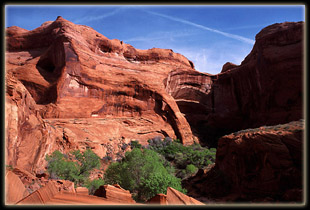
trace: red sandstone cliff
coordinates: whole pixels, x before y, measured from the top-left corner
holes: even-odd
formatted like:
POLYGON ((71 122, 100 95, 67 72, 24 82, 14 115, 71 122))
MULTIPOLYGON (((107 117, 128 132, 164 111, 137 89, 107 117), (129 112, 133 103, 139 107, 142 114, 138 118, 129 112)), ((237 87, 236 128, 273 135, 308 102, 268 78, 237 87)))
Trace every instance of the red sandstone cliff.
MULTIPOLYGON (((139 50, 118 40, 110 40, 87 26, 76 25, 58 16, 56 21, 46 22, 36 29, 29 31, 16 27, 6 28, 6 66, 5 147, 6 165, 33 173, 41 174, 44 170, 46 154, 50 154, 56 149, 64 152, 73 149, 91 148, 101 157, 109 155, 116 159, 116 153, 127 151, 121 147, 133 140, 138 140, 143 144, 150 138, 158 135, 181 139, 184 144, 191 144, 197 135, 200 141, 208 145, 217 146, 217 137, 234 131, 264 125, 273 125, 302 119, 302 110, 303 26, 303 22, 275 24, 265 28, 256 36, 256 42, 251 52, 239 66, 229 63, 225 64, 220 74, 212 75, 195 71, 192 63, 183 56, 170 50, 157 49, 139 50)), ((220 139, 217 154, 216 166, 206 181, 201 174, 196 176, 205 186, 199 193, 217 192, 220 196, 227 195, 235 197, 226 200, 253 199, 253 195, 265 196, 270 193, 275 200, 279 197, 283 200, 297 200, 301 197, 292 198, 293 194, 300 194, 300 171, 302 135, 285 131, 284 134, 269 132, 224 137, 220 139), (283 187, 283 183, 289 179, 294 181, 292 186, 283 187), (217 184, 210 185, 210 180, 217 184)), ((22 186, 18 198, 23 194, 22 186)), ((191 181, 191 186, 196 187, 191 181)))
POLYGON ((190 124, 194 133, 199 136, 202 143, 213 146, 217 146, 217 138, 225 134, 247 128, 256 127, 263 125, 273 125, 284 123, 303 118, 303 22, 287 22, 274 24, 263 29, 256 35, 256 41, 254 47, 250 53, 239 66, 229 63, 224 64, 221 74, 213 75, 189 71, 176 70, 170 73, 166 81, 166 91, 174 97, 180 109, 190 124))
POLYGON ((233 202, 237 201, 249 202, 301 202, 305 201, 305 186, 303 174, 304 169, 304 133, 305 125, 303 120, 272 126, 263 126, 258 128, 239 131, 225 136, 219 139, 215 165, 204 171, 200 170, 196 175, 184 181, 183 184, 188 190, 188 195, 204 202, 233 202))
POLYGON ((110 40, 89 27, 76 24, 59 17, 54 21, 47 22, 35 29, 30 31, 14 26, 6 29, 6 144, 6 164, 32 171, 42 170, 45 155, 56 149, 63 151, 71 149, 83 149, 90 147, 101 157, 108 155, 114 157, 117 152, 125 152, 120 149, 122 145, 127 144, 132 140, 138 140, 144 145, 149 138, 157 136, 168 136, 181 139, 184 144, 190 144, 194 141, 191 129, 187 121, 181 113, 173 97, 166 93, 163 81, 171 70, 181 69, 185 71, 195 71, 191 62, 183 56, 170 50, 160 49, 139 50, 118 40, 110 40))

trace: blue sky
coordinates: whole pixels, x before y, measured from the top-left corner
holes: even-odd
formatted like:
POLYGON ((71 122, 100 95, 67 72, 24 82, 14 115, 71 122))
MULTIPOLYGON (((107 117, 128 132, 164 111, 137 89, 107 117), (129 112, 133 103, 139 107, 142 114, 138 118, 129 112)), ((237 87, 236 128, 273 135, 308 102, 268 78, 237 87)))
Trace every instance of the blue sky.
POLYGON ((172 49, 174 52, 181 53, 194 63, 195 67, 198 71, 216 74, 220 72, 223 64, 229 62, 240 64, 244 58, 248 55, 252 48, 255 40, 255 35, 263 28, 271 24, 289 21, 305 21, 305 6, 301 5, 289 5, 285 6, 277 5, 255 5, 244 6, 238 5, 218 5, 173 5, 169 6, 165 5, 147 5, 143 6, 123 5, 49 5, 6 5, 5 10, 5 21, 6 27, 15 25, 30 30, 37 28, 45 21, 55 21, 58 15, 74 23, 89 26, 110 39, 119 39, 139 49, 147 49, 155 47, 159 48, 172 49))

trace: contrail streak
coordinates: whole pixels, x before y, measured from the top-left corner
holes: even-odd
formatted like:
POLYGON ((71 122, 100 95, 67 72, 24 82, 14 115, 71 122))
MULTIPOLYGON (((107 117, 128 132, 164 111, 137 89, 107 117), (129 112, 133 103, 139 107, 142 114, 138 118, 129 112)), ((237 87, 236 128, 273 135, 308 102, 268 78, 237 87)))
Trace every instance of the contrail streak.
POLYGON ((149 11, 145 10, 144 10, 145 12, 158 16, 162 17, 175 21, 185 24, 189 25, 205 30, 220 34, 227 37, 235 39, 241 41, 251 44, 254 44, 255 41, 251 39, 241 36, 224 32, 214 29, 198 24, 182 19, 166 15, 159 13, 149 11))
POLYGON ((122 8, 118 8, 108 13, 102 14, 104 15, 94 16, 87 16, 83 18, 82 18, 79 19, 73 22, 77 23, 88 22, 97 20, 105 18, 111 16, 115 15, 120 10, 123 8, 121 7, 122 8))

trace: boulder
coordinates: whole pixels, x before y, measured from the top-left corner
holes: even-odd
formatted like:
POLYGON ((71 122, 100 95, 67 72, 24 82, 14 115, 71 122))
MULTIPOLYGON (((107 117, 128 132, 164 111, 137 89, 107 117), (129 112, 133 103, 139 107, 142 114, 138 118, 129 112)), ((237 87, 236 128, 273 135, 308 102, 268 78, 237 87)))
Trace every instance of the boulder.
POLYGON ((132 197, 129 191, 127 190, 122 189, 119 185, 104 185, 102 186, 101 186, 95 191, 94 196, 103 197, 110 201, 127 204, 132 204, 136 203, 132 198, 132 197))
POLYGON ((205 204, 195 199, 184 194, 173 188, 169 187, 167 189, 167 195, 163 194, 158 194, 153 197, 146 202, 147 204, 160 205, 205 205, 205 204))
POLYGON ((59 191, 56 186, 55 183, 50 181, 47 185, 41 188, 34 192, 17 202, 18 205, 28 205, 39 204, 43 204, 47 202, 52 199, 55 195, 59 193, 59 191))
POLYGON ((74 183, 74 182, 67 180, 50 180, 49 182, 55 183, 54 184, 56 187, 58 191, 63 192, 63 191, 68 192, 77 193, 74 183))
POLYGON ((168 187, 167 190, 167 195, 166 197, 168 204, 173 205, 205 205, 205 204, 197 200, 182 193, 170 187, 168 187))
POLYGON ((85 187, 78 187, 75 189, 77 194, 83 194, 88 195, 89 193, 88 189, 85 187))
POLYGON ((167 197, 165 194, 158 194, 156 195, 152 198, 147 201, 148 204, 165 205, 167 205, 168 204, 167 197))
POLYGON ((26 189, 22 182, 16 174, 11 171, 7 171, 5 175, 5 199, 6 199, 5 203, 8 204, 14 204, 20 200, 28 195, 29 195, 29 193, 26 189))

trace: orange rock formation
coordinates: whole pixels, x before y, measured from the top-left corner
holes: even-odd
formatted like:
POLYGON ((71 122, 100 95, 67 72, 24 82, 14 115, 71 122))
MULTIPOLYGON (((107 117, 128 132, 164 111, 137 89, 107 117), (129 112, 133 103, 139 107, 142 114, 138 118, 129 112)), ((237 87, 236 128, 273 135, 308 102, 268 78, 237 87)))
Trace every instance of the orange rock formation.
POLYGON ((89 27, 75 24, 60 17, 54 21, 45 23, 30 32, 15 26, 6 29, 6 149, 6 164, 19 167, 34 173, 44 170, 45 156, 57 149, 64 152, 73 149, 83 149, 90 148, 101 157, 108 155, 116 159, 116 153, 121 152, 122 145, 127 144, 132 140, 139 140, 141 144, 145 144, 148 139, 157 136, 176 138, 182 139, 183 144, 192 144, 194 139, 189 124, 181 113, 174 99, 166 92, 163 81, 170 71, 178 69, 194 72, 193 64, 183 56, 170 50, 153 48, 148 50, 139 50, 119 40, 110 40, 89 27))
POLYGON ((205 204, 199 201, 180 192, 170 187, 168 187, 167 190, 167 195, 163 194, 158 194, 149 200, 147 203, 151 204, 164 205, 205 205, 205 204))
POLYGON ((10 171, 7 171, 5 175, 5 195, 6 203, 9 204, 13 204, 17 202, 29 194, 24 185, 17 175, 10 171))
POLYGON ((210 200, 222 202, 228 201, 275 202, 300 202, 305 201, 303 195, 306 189, 303 182, 303 173, 304 125, 304 121, 294 121, 289 123, 273 126, 263 126, 259 128, 243 130, 220 138, 217 150, 215 165, 205 171, 201 170, 195 176, 188 179, 183 182, 183 186, 188 190, 188 195, 197 198, 206 202, 210 200))
POLYGON ((218 138, 224 135, 243 129, 257 127, 264 125, 273 125, 285 123, 303 118, 303 79, 304 41, 303 34, 304 22, 285 22, 271 25, 261 30, 256 36, 256 41, 250 54, 242 61, 241 65, 236 65, 229 63, 224 64, 222 72, 216 75, 191 71, 187 71, 177 70, 170 72, 166 82, 166 89, 169 94, 173 96, 179 106, 180 110, 184 114, 190 125, 194 134, 206 145, 216 147, 218 138))
MULTIPOLYGON (((96 205, 141 205, 141 203, 137 203, 133 200, 129 191, 123 189, 118 185, 106 185, 102 186, 95 192, 95 196, 89 195, 86 193, 85 189, 77 188, 76 191, 71 191, 58 190, 56 183, 57 182, 49 181, 47 185, 26 196, 25 195, 21 196, 17 194, 23 191, 18 191, 18 187, 11 185, 15 191, 8 191, 7 201, 6 199, 7 204, 28 205, 96 205), (15 196, 14 198, 11 196, 15 196)), ((165 194, 165 202, 149 202, 153 204, 170 205, 204 205, 204 204, 192 198, 187 196, 172 188, 168 187, 167 192, 167 197, 165 194)), ((10 171, 8 174, 9 178, 9 182, 13 183, 11 178, 16 179, 16 175, 10 171)))
MULTIPOLYGON (((128 144, 131 140, 137 140, 143 145, 151 138, 156 136, 178 138, 186 145, 191 144, 198 139, 206 145, 217 146, 217 137, 246 128, 285 123, 302 118, 303 73, 303 22, 274 24, 263 29, 256 37, 256 42, 251 52, 239 66, 226 62, 220 74, 214 75, 197 72, 192 62, 172 50, 155 48, 147 50, 139 50, 119 40, 110 40, 89 27, 75 24, 60 17, 53 21, 49 21, 30 31, 14 26, 6 29, 5 76, 6 89, 5 110, 5 164, 15 169, 6 173, 6 198, 9 203, 28 204, 35 202, 41 204, 111 204, 132 203, 131 194, 115 186, 106 186, 100 189, 102 197, 86 195, 86 189, 75 190, 70 181, 49 181, 44 173, 46 165, 45 156, 56 150, 64 152, 75 149, 84 150, 89 147, 101 158, 109 156, 115 160, 118 152, 123 154, 129 149, 128 144), (32 185, 31 181, 40 179, 40 182, 32 185), (28 191, 35 191, 27 196, 28 191)), ((207 176, 219 185, 212 185, 204 179, 204 172, 200 171, 197 177, 210 188, 201 188, 198 194, 214 192, 220 197, 226 195, 249 200, 251 196, 266 193, 288 200, 300 199, 301 134, 259 133, 236 136, 226 136, 219 140, 216 165, 207 176), (293 185, 285 189, 282 184, 290 183, 293 179, 293 185), (228 180, 223 174, 230 175, 228 180)), ((185 204, 199 204, 199 202, 169 187, 166 195, 158 195, 151 202, 185 204)))
POLYGON ((127 190, 122 189, 119 185, 103 185, 105 186, 101 186, 95 191, 94 195, 99 197, 103 197, 109 200, 118 201, 116 202, 131 204, 137 203, 132 199, 132 197, 129 191, 127 190))

